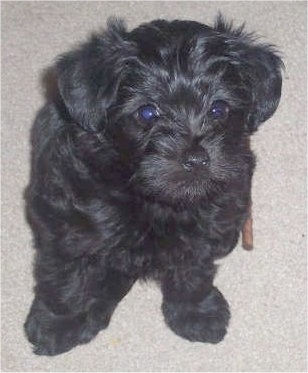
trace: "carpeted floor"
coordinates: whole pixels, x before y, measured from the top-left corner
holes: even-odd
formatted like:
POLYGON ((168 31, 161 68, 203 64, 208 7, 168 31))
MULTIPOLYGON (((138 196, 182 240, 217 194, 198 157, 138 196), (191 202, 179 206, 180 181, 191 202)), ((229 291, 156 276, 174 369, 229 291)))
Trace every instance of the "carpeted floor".
POLYGON ((274 371, 307 371, 306 338, 307 333, 306 314, 307 297, 306 290, 306 132, 307 125, 306 66, 307 59, 306 40, 306 2, 187 2, 2 2, 2 268, 2 371, 9 371, 274 371), (232 311, 232 319, 227 337, 218 346, 187 342, 176 336, 165 326, 160 310, 161 294, 155 286, 137 284, 116 310, 110 326, 91 343, 54 358, 38 357, 32 354, 31 349, 23 334, 22 326, 32 300, 32 285, 31 265, 33 257, 30 232, 24 218, 22 193, 28 179, 29 169, 29 130, 36 111, 43 102, 40 78, 43 69, 50 65, 56 56, 87 36, 90 31, 103 27, 108 16, 113 15, 125 17, 129 28, 154 18, 192 19, 210 24, 219 9, 229 18, 234 18, 236 25, 246 21, 248 31, 256 30, 269 41, 279 46, 283 54, 286 67, 281 104, 277 112, 254 137, 252 145, 259 159, 253 185, 255 250, 247 253, 239 246, 230 256, 222 260, 216 283, 229 301, 232 311))

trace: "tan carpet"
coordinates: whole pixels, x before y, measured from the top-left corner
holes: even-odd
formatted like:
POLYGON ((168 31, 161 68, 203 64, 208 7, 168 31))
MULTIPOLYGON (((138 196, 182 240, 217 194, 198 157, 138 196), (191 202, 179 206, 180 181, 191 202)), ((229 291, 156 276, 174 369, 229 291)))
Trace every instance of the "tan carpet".
POLYGON ((88 2, 2 2, 2 250, 2 371, 255 371, 307 371, 306 340, 306 141, 307 118, 306 113, 306 2, 88 2), (228 335, 222 343, 214 346, 187 342, 174 335, 164 324, 160 310, 161 294, 155 286, 137 284, 117 309, 110 326, 92 342, 55 358, 37 357, 31 353, 31 349, 23 334, 22 326, 32 300, 32 286, 31 265, 33 257, 30 231, 24 220, 22 193, 28 179, 29 167, 29 132, 32 120, 42 101, 40 75, 56 56, 78 41, 83 40, 90 31, 104 26, 108 15, 124 16, 130 29, 141 22, 160 17, 190 19, 211 23, 219 8, 226 16, 236 19, 236 25, 246 21, 248 30, 255 30, 280 47, 283 53, 286 67, 281 105, 273 118, 269 120, 254 138, 253 147, 258 156, 258 165, 253 184, 255 247, 254 252, 245 252, 239 247, 223 261, 216 282, 231 304, 232 318, 228 335))

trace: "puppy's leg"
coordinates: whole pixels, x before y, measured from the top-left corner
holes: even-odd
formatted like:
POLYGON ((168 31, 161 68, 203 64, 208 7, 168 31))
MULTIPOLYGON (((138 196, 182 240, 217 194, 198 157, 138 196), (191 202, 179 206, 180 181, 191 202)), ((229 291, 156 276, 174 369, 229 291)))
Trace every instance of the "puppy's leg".
POLYGON ((37 287, 36 296, 25 324, 25 329, 28 339, 34 346, 34 352, 39 355, 56 355, 68 351, 75 346, 79 344, 87 343, 97 335, 100 330, 107 327, 113 312, 119 302, 132 287, 134 280, 120 273, 110 270, 103 276, 96 273, 92 273, 90 268, 84 268, 82 271, 79 267, 79 273, 75 272, 65 274, 70 280, 63 283, 61 287, 60 284, 42 284, 38 283, 37 287))
POLYGON ((195 267, 175 270, 164 279, 162 284, 163 298, 162 310, 167 324, 178 335, 191 341, 217 343, 224 338, 230 317, 229 307, 222 294, 212 284, 214 272, 214 264, 209 264, 207 268, 195 267))

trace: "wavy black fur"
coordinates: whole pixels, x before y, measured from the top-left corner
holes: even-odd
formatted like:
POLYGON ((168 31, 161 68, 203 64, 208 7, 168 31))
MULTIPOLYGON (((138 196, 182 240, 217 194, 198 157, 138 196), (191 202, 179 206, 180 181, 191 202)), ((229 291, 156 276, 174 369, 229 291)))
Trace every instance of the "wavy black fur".
POLYGON ((35 237, 35 298, 25 325, 26 332, 36 354, 55 355, 69 350, 76 345, 88 342, 102 329, 106 328, 115 308, 137 279, 154 279, 161 287, 163 295, 162 309, 166 322, 174 332, 192 341, 217 343, 224 337, 230 316, 227 302, 213 284, 215 269, 214 259, 227 255, 235 246, 249 207, 254 158, 247 144, 248 137, 275 112, 280 98, 282 62, 272 46, 258 44, 252 35, 234 27, 219 17, 213 28, 196 22, 156 20, 128 32, 122 21, 110 21, 106 30, 93 36, 89 41, 61 57, 47 75, 47 102, 38 115, 32 131, 32 163, 31 180, 26 192, 27 216, 35 237), (160 116, 151 122, 144 121, 138 114, 138 108, 149 103, 156 106, 160 116), (218 101, 227 104, 227 118, 215 120, 210 114, 213 103, 218 101))

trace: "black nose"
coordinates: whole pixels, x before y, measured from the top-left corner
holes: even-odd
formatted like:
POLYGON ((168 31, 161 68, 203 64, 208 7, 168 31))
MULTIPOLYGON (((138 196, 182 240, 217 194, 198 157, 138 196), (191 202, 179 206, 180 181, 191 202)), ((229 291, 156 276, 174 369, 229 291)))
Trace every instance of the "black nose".
POLYGON ((209 156, 207 152, 202 146, 199 145, 192 148, 185 152, 182 163, 183 167, 188 171, 192 171, 194 168, 207 166, 209 162, 209 156))

